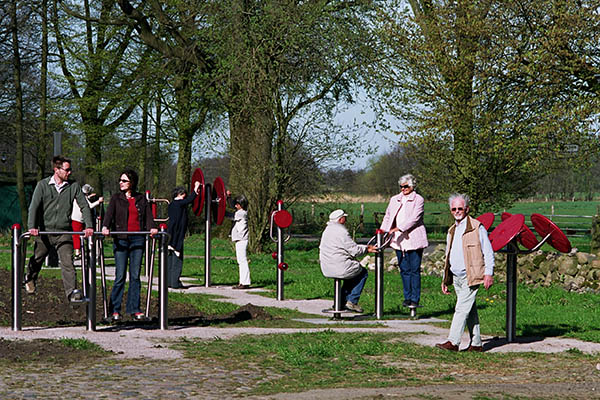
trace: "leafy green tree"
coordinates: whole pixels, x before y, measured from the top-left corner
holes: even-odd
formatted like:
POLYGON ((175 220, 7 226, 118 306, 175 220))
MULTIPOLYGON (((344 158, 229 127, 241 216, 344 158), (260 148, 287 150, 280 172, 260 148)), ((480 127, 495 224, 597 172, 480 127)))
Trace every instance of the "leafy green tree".
MULTIPOLYGON (((531 45, 549 38, 548 33, 537 29, 531 30, 520 9, 524 5, 490 0, 465 2, 410 0, 408 6, 391 9, 386 19, 389 23, 383 34, 389 45, 384 67, 373 74, 383 78, 377 83, 389 112, 407 122, 407 128, 400 133, 407 142, 415 145, 421 161, 418 165, 422 185, 429 186, 445 180, 451 190, 470 193, 476 210, 498 209, 525 195, 538 178, 554 168, 557 159, 576 158, 566 151, 575 143, 582 149, 586 148, 594 137, 591 126, 585 123, 594 113, 595 106, 589 106, 590 97, 581 91, 569 91, 566 86, 549 84, 545 76, 531 72, 540 70, 544 52, 541 47, 531 45), (524 68, 527 55, 536 55, 529 61, 537 67, 524 68)), ((526 7, 538 7, 539 3, 552 4, 545 2, 526 2, 526 7)))
MULTIPOLYGON (((68 85, 72 104, 78 120, 73 126, 84 134, 85 164, 87 179, 101 194, 103 190, 103 170, 107 169, 104 162, 105 142, 108 136, 114 134, 133 112, 139 103, 144 91, 143 71, 147 66, 146 61, 149 52, 132 40, 133 27, 117 22, 120 12, 111 1, 94 2, 84 1, 84 3, 53 0, 53 28, 62 76, 68 85)), ((117 146, 109 151, 119 151, 117 146)))
MULTIPOLYGON (((230 185, 233 192, 245 193, 249 200, 250 248, 260 249, 266 238, 270 213, 287 186, 290 175, 285 162, 291 146, 301 143, 292 136, 291 122, 315 105, 332 114, 336 105, 350 96, 353 82, 377 53, 371 30, 376 14, 373 2, 323 1, 251 1, 229 0, 218 2, 194 1, 185 3, 176 1, 166 3, 151 1, 134 5, 126 0, 117 0, 121 8, 130 19, 144 42, 165 56, 194 64, 194 80, 205 90, 205 98, 216 100, 227 113, 230 136, 230 185)), ((335 135, 323 136, 322 143, 330 145, 330 154, 337 154, 335 135)))

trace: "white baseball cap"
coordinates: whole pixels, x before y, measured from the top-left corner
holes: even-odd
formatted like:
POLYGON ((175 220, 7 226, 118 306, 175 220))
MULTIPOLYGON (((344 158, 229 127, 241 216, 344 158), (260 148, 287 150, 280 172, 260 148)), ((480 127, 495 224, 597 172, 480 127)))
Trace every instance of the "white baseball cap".
POLYGON ((336 221, 340 219, 342 217, 348 215, 341 209, 337 209, 330 213, 329 217, 329 221, 336 221))

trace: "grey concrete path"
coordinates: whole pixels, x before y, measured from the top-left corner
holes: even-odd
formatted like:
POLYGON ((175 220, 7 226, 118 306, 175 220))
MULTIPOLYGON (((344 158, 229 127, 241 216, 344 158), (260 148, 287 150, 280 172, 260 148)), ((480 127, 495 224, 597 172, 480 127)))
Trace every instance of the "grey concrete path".
MULTIPOLYGON (((182 356, 179 352, 168 347, 168 343, 184 337, 209 340, 215 338, 227 339, 238 335, 285 334, 297 332, 312 332, 326 329, 330 329, 341 332, 360 331, 398 333, 404 340, 424 345, 431 346, 446 340, 447 330, 434 324, 439 319, 397 320, 378 320, 365 316, 333 322, 322 310, 332 305, 331 300, 287 300, 279 301, 274 298, 260 295, 261 289, 235 290, 228 286, 217 286, 207 287, 196 285, 183 290, 179 289, 170 291, 216 295, 220 297, 215 300, 241 305, 250 303, 257 306, 295 309, 303 313, 314 315, 314 318, 303 319, 302 321, 322 325, 311 329, 232 327, 188 327, 170 326, 168 330, 134 328, 134 326, 99 326, 95 332, 88 331, 83 327, 45 328, 28 327, 16 332, 7 327, 0 328, 0 337, 7 339, 63 338, 85 338, 125 358, 145 357, 163 359, 174 359, 182 356)), ((487 352, 520 352, 524 351, 547 352, 558 352, 575 349, 588 353, 600 353, 600 344, 560 338, 519 338, 515 343, 507 343, 504 338, 484 337, 484 347, 487 352)), ((462 343, 469 343, 466 333, 462 343)), ((113 271, 109 267, 106 272, 110 276, 113 271)))

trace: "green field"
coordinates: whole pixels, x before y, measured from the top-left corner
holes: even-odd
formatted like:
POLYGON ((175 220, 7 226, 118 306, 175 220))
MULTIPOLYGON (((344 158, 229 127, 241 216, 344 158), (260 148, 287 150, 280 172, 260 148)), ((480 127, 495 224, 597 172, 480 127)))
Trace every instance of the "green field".
MULTIPOLYGON (((294 216, 293 233, 319 235, 326 223, 328 214, 335 209, 342 208, 349 214, 347 225, 350 231, 357 237, 371 237, 379 226, 388 203, 359 202, 315 203, 296 203, 289 210, 294 216), (361 225, 361 205, 363 216, 361 225), (380 213, 376 221, 375 213, 380 213)), ((540 213, 552 219, 568 236, 573 246, 582 251, 589 251, 591 237, 589 233, 591 226, 592 216, 597 214, 599 203, 591 201, 557 202, 520 202, 505 210, 498 213, 493 228, 501 222, 500 214, 504 211, 515 214, 520 213, 525 215, 526 224, 531 228, 529 217, 532 213, 540 213)), ((444 241, 446 229, 452 222, 448 209, 447 203, 426 202, 424 219, 430 241, 444 241)))

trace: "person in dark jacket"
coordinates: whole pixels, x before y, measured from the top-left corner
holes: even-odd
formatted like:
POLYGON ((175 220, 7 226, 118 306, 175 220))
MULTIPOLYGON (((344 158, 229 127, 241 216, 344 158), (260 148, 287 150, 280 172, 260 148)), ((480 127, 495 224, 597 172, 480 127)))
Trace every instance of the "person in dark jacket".
POLYGON ((183 257, 184 241, 188 223, 188 213, 187 206, 192 203, 198 194, 200 185, 200 181, 196 181, 192 193, 188 196, 184 187, 177 187, 173 189, 173 201, 169 204, 168 211, 168 226, 167 231, 170 236, 168 247, 168 286, 171 288, 182 289, 186 288, 180 280, 183 263, 183 257))
MULTIPOLYGON (((121 320, 121 305, 124 292, 124 288, 128 259, 129 261, 129 283, 126 308, 126 312, 132 315, 135 320, 143 320, 145 316, 140 309, 140 270, 142 255, 144 251, 144 234, 118 234, 114 237, 113 248, 116 268, 115 280, 110 297, 110 307, 113 322, 121 320)), ((124 169, 119 180, 120 192, 113 195, 110 200, 103 223, 102 234, 108 236, 111 230, 118 232, 136 232, 149 230, 151 235, 157 234, 150 205, 144 194, 137 192, 138 175, 133 169, 124 169)))

